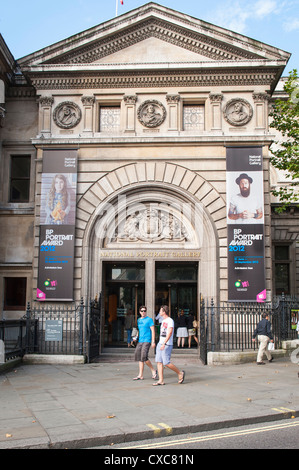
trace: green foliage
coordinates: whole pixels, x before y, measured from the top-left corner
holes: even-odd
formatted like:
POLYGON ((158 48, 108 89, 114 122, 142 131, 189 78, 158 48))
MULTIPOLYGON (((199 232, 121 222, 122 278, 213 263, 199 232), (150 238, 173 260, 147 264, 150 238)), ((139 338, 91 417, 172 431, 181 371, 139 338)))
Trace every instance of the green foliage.
POLYGON ((285 84, 284 89, 288 95, 288 100, 276 100, 273 111, 270 115, 273 119, 269 127, 276 128, 284 138, 274 143, 279 147, 274 149, 270 148, 272 155, 270 161, 273 166, 278 169, 286 172, 286 177, 290 180, 287 185, 272 190, 273 196, 278 196, 282 206, 277 211, 282 212, 292 203, 299 201, 299 144, 299 80, 297 70, 295 69, 290 72, 288 80, 285 84))

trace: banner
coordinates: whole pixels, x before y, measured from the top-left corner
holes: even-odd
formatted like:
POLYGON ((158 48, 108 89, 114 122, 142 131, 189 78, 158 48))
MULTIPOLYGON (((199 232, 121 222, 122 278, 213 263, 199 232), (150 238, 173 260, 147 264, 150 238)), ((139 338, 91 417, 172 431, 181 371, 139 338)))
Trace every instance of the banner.
POLYGON ((73 282, 74 260, 75 232, 76 199, 77 177, 77 150, 43 150, 43 168, 41 188, 40 229, 38 278, 37 289, 37 299, 41 301, 50 300, 73 300, 73 282))
POLYGON ((264 255, 264 202, 262 152, 262 147, 232 147, 227 149, 226 157, 227 165, 227 218, 228 240, 228 301, 253 301, 262 302, 266 300, 264 255))

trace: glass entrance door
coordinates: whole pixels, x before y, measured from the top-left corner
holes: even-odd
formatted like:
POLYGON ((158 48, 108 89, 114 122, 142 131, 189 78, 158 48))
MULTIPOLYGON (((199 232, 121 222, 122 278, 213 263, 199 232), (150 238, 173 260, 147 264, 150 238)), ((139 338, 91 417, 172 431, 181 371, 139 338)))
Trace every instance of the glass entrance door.
POLYGON ((189 316, 197 318, 197 281, 198 263, 157 263, 156 268, 156 280, 155 303, 155 311, 157 315, 162 305, 168 305, 170 314, 175 323, 175 333, 176 331, 176 324, 179 313, 183 313, 187 320, 189 316))
POLYGON ((170 316, 175 320, 177 317, 179 312, 183 312, 185 316, 192 314, 196 316, 197 312, 197 286, 187 284, 183 285, 178 283, 174 283, 166 285, 165 284, 157 283, 156 286, 156 293, 155 310, 157 315, 162 305, 167 305, 169 308, 170 316))
POLYGON ((126 320, 128 316, 132 316, 134 325, 137 324, 139 306, 144 304, 145 295, 144 282, 144 264, 127 263, 125 264, 106 263, 103 268, 106 281, 105 280, 104 286, 105 316, 104 337, 104 346, 127 346, 127 337, 126 320))

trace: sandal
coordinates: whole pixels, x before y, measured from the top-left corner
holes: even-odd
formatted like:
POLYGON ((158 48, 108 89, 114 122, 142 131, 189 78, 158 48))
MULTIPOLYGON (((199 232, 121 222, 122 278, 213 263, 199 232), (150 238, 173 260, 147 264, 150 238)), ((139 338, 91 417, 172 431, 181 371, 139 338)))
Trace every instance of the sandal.
POLYGON ((144 378, 142 377, 136 376, 138 377, 133 378, 133 380, 144 380, 144 378))
POLYGON ((157 369, 152 375, 152 379, 155 380, 159 377, 158 376, 157 369))
POLYGON ((181 384, 184 382, 185 376, 185 371, 182 371, 182 376, 180 380, 179 379, 178 383, 181 384))
POLYGON ((156 383, 151 384, 154 386, 166 385, 165 384, 165 383, 156 382, 156 383))

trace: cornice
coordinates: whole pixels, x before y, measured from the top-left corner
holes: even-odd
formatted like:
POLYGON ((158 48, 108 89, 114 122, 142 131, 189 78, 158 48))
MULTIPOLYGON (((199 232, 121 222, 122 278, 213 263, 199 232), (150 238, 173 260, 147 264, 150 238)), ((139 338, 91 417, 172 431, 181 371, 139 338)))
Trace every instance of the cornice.
POLYGON ((214 69, 211 67, 208 71, 203 68, 199 68, 195 70, 143 70, 135 70, 108 72, 103 72, 88 70, 70 72, 64 71, 52 73, 46 72, 38 72, 30 71, 29 75, 31 83, 37 90, 56 90, 79 89, 136 88, 160 87, 167 88, 173 86, 187 87, 212 86, 249 86, 266 85, 270 87, 277 78, 280 71, 277 67, 260 67, 254 68, 250 67, 243 69, 235 68, 228 68, 214 69))
MULTIPOLYGON (((142 140, 140 137, 130 137, 126 136, 122 137, 106 138, 108 137, 100 138, 96 137, 90 138, 79 137, 49 138, 40 137, 32 140, 32 144, 37 148, 45 148, 51 146, 58 148, 62 146, 74 146, 74 148, 81 148, 87 146, 104 147, 108 145, 109 147, 130 146, 164 145, 169 146, 170 143, 177 146, 210 145, 219 145, 223 146, 234 145, 248 145, 257 144, 266 146, 271 144, 275 136, 273 134, 261 135, 238 135, 234 136, 212 135, 190 136, 160 136, 150 137, 142 136, 142 140)), ((139 156, 135 158, 141 158, 139 156)))

